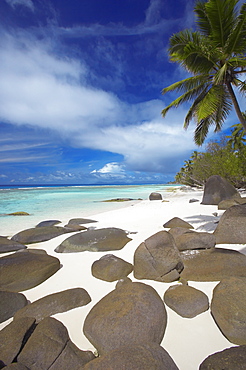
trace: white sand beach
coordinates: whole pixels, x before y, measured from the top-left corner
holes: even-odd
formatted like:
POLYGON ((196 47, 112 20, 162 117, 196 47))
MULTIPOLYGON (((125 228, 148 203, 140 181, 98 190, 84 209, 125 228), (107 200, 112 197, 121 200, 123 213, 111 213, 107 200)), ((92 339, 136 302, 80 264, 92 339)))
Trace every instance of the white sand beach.
MULTIPOLYGON (((174 192, 165 193, 164 201, 148 201, 150 200, 128 202, 120 209, 94 215, 69 214, 67 219, 61 220, 64 225, 72 218, 79 217, 89 217, 99 222, 87 225, 94 228, 117 227, 128 231, 131 241, 121 250, 110 252, 55 253, 54 249, 71 234, 66 234, 42 243, 32 244, 29 248, 45 249, 51 255, 59 258, 62 268, 50 278, 35 288, 22 292, 31 302, 49 294, 70 288, 81 287, 87 290, 92 300, 88 305, 63 313, 54 316, 67 327, 71 339, 80 349, 96 351, 92 345, 83 334, 82 330, 84 319, 92 307, 104 296, 115 288, 116 282, 109 283, 95 278, 91 273, 91 264, 103 255, 110 253, 123 259, 128 262, 133 263, 133 255, 139 244, 156 232, 163 230, 163 224, 174 217, 179 217, 193 225, 196 231, 212 231, 215 222, 224 211, 218 211, 217 206, 205 205, 200 204, 203 194, 201 190, 186 191, 179 189, 174 192), (198 202, 188 203, 191 198, 199 199, 198 202), (213 212, 218 212, 218 217, 214 216, 213 212)), ((209 310, 191 319, 183 318, 167 307, 168 322, 164 338, 161 344, 168 352, 180 370, 197 370, 201 362, 209 355, 235 345, 227 340, 222 334, 214 322, 209 310)), ((201 290, 206 293, 210 301, 213 289, 219 282, 195 282, 189 281, 189 285, 201 290)), ((177 282, 169 283, 164 283, 147 280, 140 280, 144 283, 148 284, 155 288, 161 299, 169 286, 177 284, 177 282)), ((245 253, 245 245, 221 245, 221 247, 233 249, 245 253)), ((17 216, 7 233, 16 233, 21 230, 18 226, 17 216)), ((0 329, 7 325, 11 319, 1 324, 0 329)), ((26 218, 26 228, 36 226, 28 224, 28 218, 26 218)), ((137 281, 131 272, 129 276, 133 281, 137 281)))

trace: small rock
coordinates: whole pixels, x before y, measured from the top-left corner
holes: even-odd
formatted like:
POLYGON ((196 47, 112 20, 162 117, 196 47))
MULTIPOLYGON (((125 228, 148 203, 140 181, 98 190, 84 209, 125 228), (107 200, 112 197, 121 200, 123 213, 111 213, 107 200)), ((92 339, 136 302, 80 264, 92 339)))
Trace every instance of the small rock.
POLYGON ((58 224, 62 222, 58 220, 46 220, 44 221, 43 221, 36 225, 36 227, 48 227, 57 225, 58 224))
POLYGON ((188 318, 192 318, 204 312, 209 309, 209 304, 208 297, 201 291, 187 285, 182 285, 181 284, 172 286, 165 292, 164 297, 164 301, 168 307, 169 307, 182 317, 188 318))
POLYGON ((149 196, 149 200, 151 201, 156 200, 162 200, 162 196, 161 194, 156 192, 152 192, 149 196))
POLYGON ((7 215, 18 216, 26 216, 31 215, 29 213, 22 211, 18 211, 16 212, 10 213, 7 215))
POLYGON ((189 200, 189 203, 199 202, 199 200, 194 198, 193 198, 189 200))
POLYGON ((188 229, 193 229, 194 227, 190 224, 187 222, 183 220, 178 217, 174 217, 163 225, 164 228, 175 228, 180 227, 188 229))
POLYGON ((122 259, 111 254, 107 254, 109 255, 105 255, 98 260, 93 263, 92 266, 92 275, 97 278, 103 280, 110 282, 118 280, 125 277, 131 273, 133 269, 133 265, 127 262, 122 259))

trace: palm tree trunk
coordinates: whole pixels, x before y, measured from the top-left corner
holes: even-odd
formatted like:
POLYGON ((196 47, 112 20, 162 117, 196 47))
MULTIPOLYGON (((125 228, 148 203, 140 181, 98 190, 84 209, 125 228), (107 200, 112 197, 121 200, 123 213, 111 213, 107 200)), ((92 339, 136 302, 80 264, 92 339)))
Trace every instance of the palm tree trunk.
POLYGON ((236 97, 230 82, 228 80, 226 83, 227 88, 232 100, 235 110, 240 122, 245 130, 246 130, 246 120, 245 120, 241 111, 236 97))

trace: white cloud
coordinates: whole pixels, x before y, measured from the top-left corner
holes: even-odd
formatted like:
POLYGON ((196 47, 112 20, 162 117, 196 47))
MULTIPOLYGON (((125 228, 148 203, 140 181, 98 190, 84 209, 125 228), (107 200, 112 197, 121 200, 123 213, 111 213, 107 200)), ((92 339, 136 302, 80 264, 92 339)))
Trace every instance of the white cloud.
POLYGON ((28 8, 32 11, 34 11, 34 5, 32 1, 33 0, 5 0, 13 9, 17 7, 16 6, 20 5, 24 6, 28 8))
POLYGON ((124 166, 116 162, 110 162, 112 163, 108 163, 105 165, 100 169, 98 170, 94 170, 90 172, 92 173, 111 174, 121 174, 125 172, 124 167, 124 166))

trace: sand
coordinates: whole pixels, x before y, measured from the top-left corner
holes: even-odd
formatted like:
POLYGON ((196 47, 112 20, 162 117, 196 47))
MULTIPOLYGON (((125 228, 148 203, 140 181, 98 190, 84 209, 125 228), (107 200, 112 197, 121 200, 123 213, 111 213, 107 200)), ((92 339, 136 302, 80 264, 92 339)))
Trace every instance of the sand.
MULTIPOLYGON (((66 220, 62 220, 62 225, 67 223, 70 218, 87 216, 99 222, 88 225, 97 228, 110 227, 117 227, 128 231, 132 240, 123 249, 111 253, 133 264, 134 252, 141 242, 155 233, 163 230, 163 224, 174 217, 179 217, 193 225, 196 231, 212 231, 216 226, 215 222, 224 211, 218 211, 217 206, 205 205, 200 204, 203 194, 201 190, 186 191, 179 189, 174 192, 164 193, 164 201, 151 201, 147 200, 136 202, 130 202, 121 209, 93 215, 87 215, 71 214, 66 220), (198 202, 189 203, 189 199, 198 198, 198 202), (218 212, 218 216, 213 216, 214 212, 218 212)), ((61 314, 54 315, 54 317, 64 323, 68 330, 71 339, 81 350, 96 350, 82 332, 83 322, 90 309, 104 296, 115 288, 116 282, 109 283, 95 278, 91 274, 91 266, 93 262, 109 252, 87 252, 58 254, 53 250, 69 235, 63 235, 49 241, 32 245, 29 247, 44 249, 51 255, 59 258, 62 268, 53 276, 35 288, 21 292, 32 302, 46 295, 70 288, 81 287, 87 290, 92 300, 90 304, 61 314)), ((209 310, 191 319, 184 319, 167 307, 168 322, 164 338, 161 344, 168 352, 180 370, 197 370, 202 362, 208 355, 236 345, 229 342, 222 334, 214 322, 209 310)), ((205 292, 211 301, 213 289, 219 282, 194 282, 190 281, 189 285, 205 292)), ((162 299, 169 286, 177 283, 164 283, 147 280, 140 281, 155 288, 162 299)), ((221 247, 245 252, 244 245, 221 245, 221 247)), ((10 323, 12 319, 10 319, 0 325, 0 329, 10 323)), ((18 219, 15 217, 16 227, 16 232, 20 231, 18 227, 18 219)), ((131 272, 129 276, 133 281, 137 281, 131 272)), ((26 228, 33 227, 36 225, 28 225, 28 218, 26 228)))

